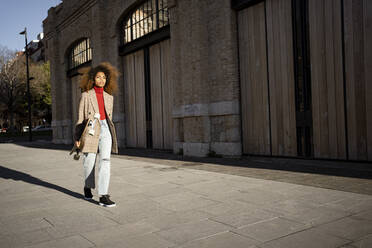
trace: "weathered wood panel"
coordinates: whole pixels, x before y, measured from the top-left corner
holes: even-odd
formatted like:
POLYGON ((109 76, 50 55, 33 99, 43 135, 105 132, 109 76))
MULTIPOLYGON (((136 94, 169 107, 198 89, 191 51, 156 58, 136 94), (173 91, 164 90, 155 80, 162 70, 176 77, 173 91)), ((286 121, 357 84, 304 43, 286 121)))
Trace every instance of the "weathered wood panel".
POLYGON ((137 130, 137 147, 145 148, 147 147, 146 128, 146 114, 145 81, 144 58, 144 50, 140 50, 134 53, 135 61, 135 93, 136 98, 135 100, 136 116, 137 124, 136 122, 137 130))
POLYGON ((242 120, 243 146, 243 152, 249 154, 270 155, 270 125, 269 114, 267 70, 266 36, 265 25, 265 8, 264 3, 261 3, 238 12, 239 39, 239 50, 240 72, 241 94, 242 120))
POLYGON ((124 67, 125 89, 125 102, 126 124, 126 141, 128 147, 136 147, 137 145, 136 137, 137 137, 136 119, 135 102, 135 82, 134 78, 135 74, 134 65, 135 65, 134 60, 134 56, 135 55, 131 54, 124 57, 124 67))
POLYGON ((126 55, 124 59, 124 64, 125 92, 126 99, 125 104, 126 104, 125 109, 127 118, 126 121, 126 127, 127 147, 139 147, 146 148, 146 120, 145 97, 144 65, 144 54, 143 49, 132 54, 126 55))
POLYGON ((172 117, 173 95, 173 83, 170 79, 170 74, 172 69, 171 66, 171 58, 170 41, 169 39, 160 43, 161 58, 162 76, 162 82, 163 110, 162 108, 163 114, 163 127, 164 149, 173 149, 173 121, 172 117))
POLYGON ((151 91, 152 119, 152 126, 153 148, 160 149, 173 149, 173 129, 171 113, 172 109, 172 86, 169 80, 170 66, 170 40, 166 40, 154 45, 150 47, 150 69, 151 91))
POLYGON ((314 158, 346 159, 346 146, 344 105, 342 48, 341 3, 339 0, 331 0, 327 1, 319 0, 309 0, 309 25, 310 49, 312 96, 314 158))
POLYGON ((152 119, 152 134, 153 148, 158 149, 163 149, 164 145, 163 138, 163 116, 162 107, 163 103, 162 88, 162 84, 161 71, 162 67, 161 62, 161 56, 160 45, 159 43, 150 47, 149 52, 150 50, 150 69, 151 91, 151 97, 152 119))
POLYGON ((268 60, 270 103, 271 134, 272 150, 272 155, 281 156, 297 156, 296 126, 295 109, 295 95, 293 49, 292 22, 292 17, 291 0, 266 0, 266 7, 267 36, 268 50, 268 60))
POLYGON ((372 161, 372 69, 372 2, 369 0, 349 0, 344 2, 344 30, 345 52, 345 72, 347 111, 348 147, 349 159, 356 160, 367 160, 372 161))

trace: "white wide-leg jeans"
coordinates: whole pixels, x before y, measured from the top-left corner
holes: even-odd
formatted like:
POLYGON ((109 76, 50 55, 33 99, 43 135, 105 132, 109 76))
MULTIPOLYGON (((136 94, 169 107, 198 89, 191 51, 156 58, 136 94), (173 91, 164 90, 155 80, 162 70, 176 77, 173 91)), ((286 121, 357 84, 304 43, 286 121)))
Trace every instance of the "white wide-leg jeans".
MULTIPOLYGON (((98 195, 104 195, 108 194, 108 191, 110 179, 110 159, 112 143, 112 139, 108 124, 106 120, 100 120, 101 128, 99 139, 98 151, 99 151, 98 176, 98 195)), ((95 188, 95 166, 97 154, 95 153, 84 153, 83 162, 85 181, 85 188, 95 188)))

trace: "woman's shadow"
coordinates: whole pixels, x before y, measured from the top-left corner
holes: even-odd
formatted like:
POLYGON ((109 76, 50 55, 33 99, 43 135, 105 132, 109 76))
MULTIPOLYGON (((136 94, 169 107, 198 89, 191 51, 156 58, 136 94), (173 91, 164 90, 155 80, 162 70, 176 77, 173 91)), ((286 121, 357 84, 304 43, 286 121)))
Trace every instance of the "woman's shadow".
MULTIPOLYGON (((0 165, 0 178, 9 179, 11 179, 17 181, 23 181, 28 183, 37 185, 53 189, 79 199, 84 199, 84 195, 72 191, 57 185, 44 181, 25 173, 7 168, 0 165)), ((98 205, 98 202, 92 199, 89 199, 90 202, 97 203, 98 205)))

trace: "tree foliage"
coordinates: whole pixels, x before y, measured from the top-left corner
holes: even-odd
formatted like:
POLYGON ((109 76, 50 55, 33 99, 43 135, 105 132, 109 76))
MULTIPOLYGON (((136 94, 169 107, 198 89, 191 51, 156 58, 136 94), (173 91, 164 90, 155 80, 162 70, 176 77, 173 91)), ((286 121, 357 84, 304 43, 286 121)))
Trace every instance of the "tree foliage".
MULTIPOLYGON (((18 123, 27 123, 28 108, 26 66, 26 61, 24 53, 18 53, 0 45, 0 108, 3 115, 0 115, 0 119, 6 120, 11 128, 15 126, 15 121, 18 123)), ((49 63, 40 62, 36 63, 29 60, 29 67, 30 77, 35 78, 30 81, 30 88, 32 107, 32 113, 33 119, 46 119, 49 123, 51 120, 51 104, 50 69, 49 63)))
POLYGON ((50 111, 51 101, 51 95, 50 72, 50 68, 49 61, 45 63, 32 63, 30 67, 30 76, 34 78, 30 84, 30 88, 32 99, 32 108, 34 109, 33 114, 41 118, 45 116, 48 120, 50 118, 46 116, 46 111, 50 111))

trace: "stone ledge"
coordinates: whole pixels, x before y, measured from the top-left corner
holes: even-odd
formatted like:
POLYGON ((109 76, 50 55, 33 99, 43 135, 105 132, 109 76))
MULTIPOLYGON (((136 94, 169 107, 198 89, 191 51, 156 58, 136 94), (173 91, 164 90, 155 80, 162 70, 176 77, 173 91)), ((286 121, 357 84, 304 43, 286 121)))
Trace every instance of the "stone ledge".
POLYGON ((240 142, 212 142, 211 145, 211 151, 215 152, 217 155, 228 156, 241 156, 242 154, 242 143, 240 142))
POLYGON ((183 143, 183 155, 187 156, 204 157, 208 156, 210 149, 210 144, 208 143, 185 143, 187 142, 183 143))
POLYGON ((207 157, 211 155, 211 152, 217 156, 232 157, 240 157, 242 154, 242 142, 223 142, 201 143, 196 143, 178 142, 174 142, 173 149, 173 154, 178 154, 182 153, 182 155, 188 156, 203 157, 207 157))
POLYGON ((240 115, 240 107, 238 101, 222 101, 224 102, 207 103, 189 104, 175 107, 172 113, 173 118, 178 118, 198 116, 207 116, 230 115, 240 115))

